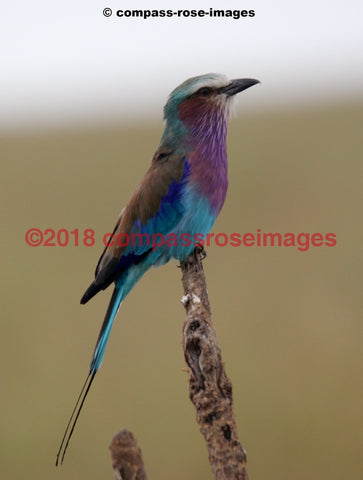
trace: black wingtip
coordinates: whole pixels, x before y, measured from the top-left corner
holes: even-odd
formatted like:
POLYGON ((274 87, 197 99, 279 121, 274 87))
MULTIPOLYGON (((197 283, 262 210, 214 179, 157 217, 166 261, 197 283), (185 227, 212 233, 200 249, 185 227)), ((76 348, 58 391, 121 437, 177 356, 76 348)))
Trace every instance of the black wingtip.
POLYGON ((97 286, 93 283, 92 283, 83 295, 80 301, 81 304, 85 304, 99 292, 100 288, 101 287, 97 286))

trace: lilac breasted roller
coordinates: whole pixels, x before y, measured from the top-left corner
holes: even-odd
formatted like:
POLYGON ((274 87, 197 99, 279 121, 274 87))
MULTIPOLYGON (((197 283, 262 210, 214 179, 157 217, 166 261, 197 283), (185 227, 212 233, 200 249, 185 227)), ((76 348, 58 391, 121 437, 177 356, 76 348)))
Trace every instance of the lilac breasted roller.
POLYGON ((118 218, 111 240, 104 250, 96 267, 95 278, 82 297, 81 303, 85 304, 100 291, 114 284, 112 296, 95 347, 88 374, 69 421, 57 455, 56 465, 62 463, 71 437, 86 397, 95 376, 102 363, 112 325, 122 302, 136 283, 151 266, 161 266, 173 258, 180 261, 185 260, 195 247, 196 243, 185 239, 204 238, 211 229, 224 203, 228 186, 226 136, 232 101, 236 94, 258 83, 258 80, 248 78, 231 80, 220 74, 207 74, 188 79, 172 91, 164 108, 165 128, 159 145, 152 159, 150 167, 118 218), (128 242, 116 240, 121 238, 134 239, 128 242), (151 239, 158 239, 152 244, 151 239), (170 241, 160 241, 166 238, 170 241))

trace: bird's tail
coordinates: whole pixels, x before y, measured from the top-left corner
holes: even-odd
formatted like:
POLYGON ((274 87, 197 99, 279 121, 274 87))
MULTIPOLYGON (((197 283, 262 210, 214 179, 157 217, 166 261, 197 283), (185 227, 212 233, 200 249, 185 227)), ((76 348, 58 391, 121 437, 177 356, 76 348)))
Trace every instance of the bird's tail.
POLYGON ((123 294, 124 290, 122 285, 116 285, 113 292, 97 341, 92 360, 90 366, 90 373, 96 373, 100 367, 102 363, 105 351, 111 330, 114 320, 117 314, 121 304, 124 297, 123 294))
POLYGON ((111 298, 98 338, 90 366, 90 369, 86 379, 73 410, 65 431, 56 458, 56 466, 62 464, 71 438, 81 411, 90 388, 96 374, 102 363, 106 347, 114 320, 124 297, 123 294, 124 290, 122 285, 116 285, 111 298))

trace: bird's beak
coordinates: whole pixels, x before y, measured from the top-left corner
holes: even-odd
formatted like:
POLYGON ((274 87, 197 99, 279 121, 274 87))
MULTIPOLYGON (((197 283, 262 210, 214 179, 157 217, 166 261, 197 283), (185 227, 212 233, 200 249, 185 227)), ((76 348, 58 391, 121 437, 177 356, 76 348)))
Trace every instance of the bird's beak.
POLYGON ((227 95, 228 96, 232 96, 256 84, 260 83, 258 80, 254 79, 247 78, 245 79, 236 79, 231 81, 227 86, 223 87, 219 90, 219 93, 222 93, 227 95))

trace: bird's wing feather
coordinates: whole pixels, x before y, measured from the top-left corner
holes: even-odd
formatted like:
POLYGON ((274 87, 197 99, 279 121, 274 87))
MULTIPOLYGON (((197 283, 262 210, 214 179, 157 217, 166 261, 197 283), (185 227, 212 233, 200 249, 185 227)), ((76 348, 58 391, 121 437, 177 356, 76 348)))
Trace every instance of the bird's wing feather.
POLYGON ((183 214, 182 205, 180 199, 185 178, 187 174, 187 164, 184 156, 176 154, 171 150, 165 148, 161 148, 156 151, 149 169, 126 206, 121 213, 115 227, 111 241, 105 248, 96 268, 95 279, 82 298, 81 303, 85 303, 100 290, 106 288, 119 276, 121 271, 144 257, 151 249, 150 240, 153 234, 159 234, 166 235, 179 221, 183 214), (131 241, 134 234, 146 234, 150 242, 137 240, 131 241), (118 237, 122 241, 117 241, 118 237))

